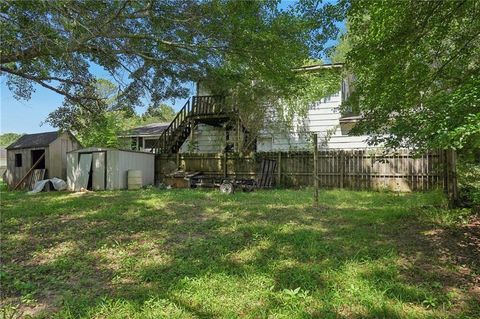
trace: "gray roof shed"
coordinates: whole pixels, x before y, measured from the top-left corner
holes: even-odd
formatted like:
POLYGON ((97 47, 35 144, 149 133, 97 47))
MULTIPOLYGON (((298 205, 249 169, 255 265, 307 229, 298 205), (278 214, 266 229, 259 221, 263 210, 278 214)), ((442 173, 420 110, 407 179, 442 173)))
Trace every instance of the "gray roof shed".
POLYGON ((46 147, 54 141, 59 135, 58 130, 53 132, 49 132, 32 134, 27 134, 22 136, 6 148, 7 150, 16 149, 29 148, 42 147, 46 147))

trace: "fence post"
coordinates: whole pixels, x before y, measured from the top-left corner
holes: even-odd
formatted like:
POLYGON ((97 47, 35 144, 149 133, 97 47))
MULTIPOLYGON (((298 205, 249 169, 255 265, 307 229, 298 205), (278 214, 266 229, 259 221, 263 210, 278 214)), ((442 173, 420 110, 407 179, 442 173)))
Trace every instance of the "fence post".
POLYGON ((229 154, 225 151, 223 155, 224 155, 223 158, 223 173, 225 179, 227 176, 227 154, 229 154))
POLYGON ((344 152, 342 149, 340 152, 340 188, 344 189, 344 184, 345 166, 345 157, 344 152))
POLYGON ((281 184, 281 153, 279 150, 277 157, 277 186, 278 188, 281 184))
POLYGON ((314 165, 314 170, 313 174, 314 182, 314 200, 313 205, 314 207, 318 207, 318 198, 319 192, 318 187, 319 189, 318 174, 318 138, 317 134, 313 134, 314 151, 313 155, 314 165))
POLYGON ((451 152, 452 159, 451 162, 452 181, 451 179, 452 186, 452 191, 453 199, 455 202, 455 204, 458 200, 458 193, 457 174, 456 166, 457 164, 457 155, 456 151, 452 149, 451 152))

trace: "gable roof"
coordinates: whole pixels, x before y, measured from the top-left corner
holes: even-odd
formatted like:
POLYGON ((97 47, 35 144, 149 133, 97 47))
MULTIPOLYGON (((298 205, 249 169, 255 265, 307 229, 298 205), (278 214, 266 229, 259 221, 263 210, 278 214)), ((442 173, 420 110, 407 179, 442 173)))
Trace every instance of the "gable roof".
POLYGON ((134 128, 128 131, 124 132, 123 132, 122 136, 148 136, 153 135, 151 136, 159 135, 166 129, 167 129, 170 124, 171 123, 152 123, 150 124, 134 128))
POLYGON ((58 131, 50 132, 32 134, 27 134, 22 136, 17 140, 6 148, 7 150, 14 149, 30 148, 39 147, 46 147, 56 139, 60 135, 58 131))

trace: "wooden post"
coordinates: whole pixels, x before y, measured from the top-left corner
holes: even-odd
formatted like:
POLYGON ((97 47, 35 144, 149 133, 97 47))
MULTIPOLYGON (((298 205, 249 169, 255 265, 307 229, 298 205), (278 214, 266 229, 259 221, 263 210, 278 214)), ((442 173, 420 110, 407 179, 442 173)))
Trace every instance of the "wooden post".
POLYGON ((237 121, 236 136, 237 144, 236 147, 236 152, 240 153, 243 152, 243 146, 241 140, 241 127, 239 118, 237 118, 236 123, 237 121))
POLYGON ((192 119, 190 122, 190 149, 192 149, 194 141, 195 122, 192 119))
POLYGON ((345 168, 345 155, 343 150, 341 150, 340 153, 340 181, 339 185, 343 190, 344 186, 344 182, 345 168))
POLYGON ((452 191, 453 199, 455 203, 456 204, 458 200, 458 193, 457 174, 456 166, 457 164, 457 154, 455 150, 451 150, 452 159, 451 162, 451 170, 452 176, 451 180, 452 186, 452 191))
POLYGON ((177 152, 176 157, 176 161, 177 169, 180 169, 180 154, 181 153, 177 152))
POLYGON ((228 153, 225 151, 223 155, 224 155, 223 158, 223 173, 225 179, 227 176, 228 171, 227 170, 227 159, 228 153))
POLYGON ((317 134, 313 134, 314 152, 313 156, 314 164, 313 179, 314 177, 314 200, 313 205, 314 207, 318 207, 319 184, 318 181, 318 138, 317 134))
POLYGON ((277 186, 278 188, 281 184, 281 153, 279 150, 277 157, 277 186))

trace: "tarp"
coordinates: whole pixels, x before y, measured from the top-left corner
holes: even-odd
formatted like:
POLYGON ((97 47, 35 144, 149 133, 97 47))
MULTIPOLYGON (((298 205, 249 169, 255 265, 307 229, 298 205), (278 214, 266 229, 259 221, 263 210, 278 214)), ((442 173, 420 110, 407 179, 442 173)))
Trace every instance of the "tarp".
POLYGON ((28 192, 28 194, 34 194, 42 191, 47 183, 51 182, 55 190, 59 191, 64 190, 68 187, 65 181, 61 179, 54 177, 55 178, 43 180, 36 182, 32 190, 33 191, 28 192))

